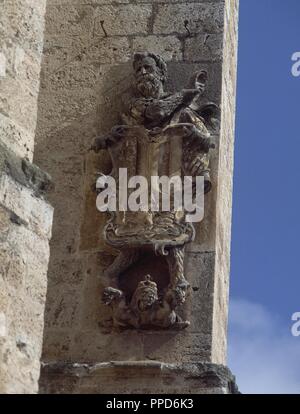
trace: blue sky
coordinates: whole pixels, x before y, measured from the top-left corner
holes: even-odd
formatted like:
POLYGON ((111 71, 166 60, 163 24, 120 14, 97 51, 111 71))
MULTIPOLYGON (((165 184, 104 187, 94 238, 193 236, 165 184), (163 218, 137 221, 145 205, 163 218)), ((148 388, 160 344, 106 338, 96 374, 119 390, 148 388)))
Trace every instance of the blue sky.
POLYGON ((300 0, 240 0, 239 45, 235 160, 232 242, 229 343, 229 365, 236 376, 242 392, 300 392, 300 337, 296 338, 291 335, 291 315, 300 310, 300 223, 298 215, 300 211, 300 78, 293 77, 291 73, 292 62, 291 57, 294 52, 300 52, 300 0))

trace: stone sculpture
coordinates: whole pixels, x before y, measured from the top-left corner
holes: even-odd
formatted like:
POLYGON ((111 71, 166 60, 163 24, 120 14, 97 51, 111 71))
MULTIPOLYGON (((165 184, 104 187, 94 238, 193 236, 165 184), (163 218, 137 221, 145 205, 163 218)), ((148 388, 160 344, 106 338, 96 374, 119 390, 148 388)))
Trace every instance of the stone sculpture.
MULTIPOLYGON (((210 131, 217 124, 218 108, 212 102, 201 106, 199 102, 207 81, 207 74, 204 70, 196 73, 192 80, 192 87, 173 94, 164 92, 164 86, 167 76, 167 65, 161 57, 152 53, 144 52, 135 54, 133 63, 136 95, 129 104, 128 112, 122 115, 122 124, 111 129, 110 135, 95 138, 92 149, 97 152, 105 148, 110 152, 113 168, 111 175, 117 180, 119 168, 127 168, 129 176, 141 175, 150 180, 152 176, 204 176, 204 193, 211 191, 211 184, 209 164, 209 150, 215 146, 211 143, 210 131)), ((185 214, 171 209, 171 211, 148 211, 128 212, 118 211, 112 214, 105 228, 104 235, 106 241, 120 252, 112 264, 104 273, 115 287, 109 287, 104 290, 103 302, 112 307, 114 325, 118 327, 149 328, 172 328, 183 329, 189 325, 189 321, 184 321, 176 314, 176 308, 185 302, 189 286, 184 274, 184 253, 185 245, 194 239, 194 225, 185 221, 185 214), (157 285, 148 274, 143 281, 143 274, 134 292, 130 297, 118 287, 120 275, 141 258, 143 252, 150 249, 166 258, 169 271, 169 283, 163 292, 158 292, 157 285)))
POLYGON ((151 281, 151 275, 146 275, 144 280, 139 282, 138 286, 132 297, 128 305, 124 294, 121 290, 109 287, 104 290, 103 299, 104 303, 111 306, 112 310, 114 325, 120 327, 125 327, 130 326, 136 328, 158 327, 163 328, 173 327, 177 329, 182 329, 189 326, 189 322, 181 319, 175 312, 176 307, 184 302, 185 296, 186 286, 177 286, 176 288, 170 287, 161 300, 159 299, 157 285, 155 282, 151 281))

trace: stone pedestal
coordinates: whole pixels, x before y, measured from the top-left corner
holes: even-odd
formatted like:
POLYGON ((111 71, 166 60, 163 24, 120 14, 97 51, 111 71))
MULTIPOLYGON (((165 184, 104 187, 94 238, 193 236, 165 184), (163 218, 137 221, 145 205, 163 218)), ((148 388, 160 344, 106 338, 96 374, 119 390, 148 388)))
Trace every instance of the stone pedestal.
POLYGON ((56 364, 44 364, 43 369, 43 376, 40 382, 40 389, 41 393, 56 394, 64 393, 69 394, 150 394, 237 394, 238 390, 231 372, 224 366, 209 363, 169 364, 152 361, 142 362, 113 362, 93 364, 60 363, 56 364))

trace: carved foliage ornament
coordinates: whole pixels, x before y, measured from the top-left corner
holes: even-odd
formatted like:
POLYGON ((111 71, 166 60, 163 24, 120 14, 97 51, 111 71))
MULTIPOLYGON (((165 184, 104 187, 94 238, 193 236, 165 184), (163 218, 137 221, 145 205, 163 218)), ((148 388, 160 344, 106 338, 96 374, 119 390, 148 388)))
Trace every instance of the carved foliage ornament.
MULTIPOLYGON (((201 97, 207 81, 207 74, 204 70, 196 73, 191 81, 193 85, 193 89, 186 89, 172 94, 164 91, 164 86, 167 76, 167 65, 161 57, 152 53, 136 53, 133 61, 136 95, 128 104, 127 113, 122 115, 122 123, 112 128, 110 135, 95 138, 92 148, 96 152, 105 149, 109 151, 113 167, 111 174, 117 181, 119 168, 127 168, 129 176, 143 176, 150 180, 151 176, 174 175, 197 177, 204 176, 204 189, 205 193, 211 190, 209 162, 209 150, 215 146, 211 143, 210 129, 214 127, 218 113, 218 107, 212 103, 201 105, 201 97)), ((113 213, 104 230, 105 241, 119 250, 119 254, 105 273, 113 287, 109 287, 104 290, 103 301, 112 308, 113 324, 117 327, 142 329, 165 328, 182 329, 188 326, 189 322, 184 320, 176 313, 176 309, 185 302, 189 286, 184 274, 184 246, 194 239, 194 227, 185 221, 185 215, 172 211, 147 211, 129 212, 117 211, 113 213), (169 283, 163 292, 159 292, 157 284, 149 275, 140 275, 140 280, 130 298, 119 287, 119 276, 132 266, 149 248, 159 255, 165 256, 169 271, 169 283)))

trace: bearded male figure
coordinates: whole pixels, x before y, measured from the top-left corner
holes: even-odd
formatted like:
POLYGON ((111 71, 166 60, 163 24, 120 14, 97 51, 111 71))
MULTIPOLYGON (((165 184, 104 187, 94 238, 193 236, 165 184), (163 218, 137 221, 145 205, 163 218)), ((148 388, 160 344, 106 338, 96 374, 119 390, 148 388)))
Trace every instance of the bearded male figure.
MULTIPOLYGON (((135 88, 138 96, 132 100, 128 113, 122 115, 122 121, 127 125, 143 125, 154 132, 173 122, 194 124, 195 128, 184 142, 183 167, 185 175, 196 176, 204 176, 206 194, 211 188, 208 153, 209 149, 213 147, 209 140, 210 135, 208 128, 214 129, 217 120, 219 109, 214 103, 208 103, 200 106, 197 101, 204 91, 207 80, 207 71, 201 71, 195 74, 189 83, 194 87, 172 94, 164 91, 164 85, 167 79, 167 66, 164 60, 158 55, 147 52, 134 54, 133 66, 135 77, 135 88)), ((93 147, 95 151, 108 147, 120 139, 120 129, 116 127, 109 136, 96 138, 93 147)))

